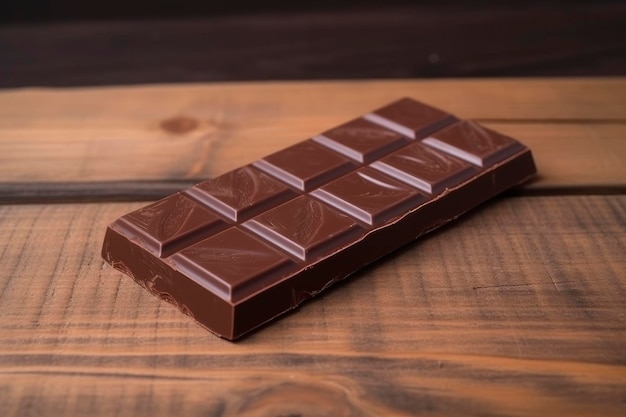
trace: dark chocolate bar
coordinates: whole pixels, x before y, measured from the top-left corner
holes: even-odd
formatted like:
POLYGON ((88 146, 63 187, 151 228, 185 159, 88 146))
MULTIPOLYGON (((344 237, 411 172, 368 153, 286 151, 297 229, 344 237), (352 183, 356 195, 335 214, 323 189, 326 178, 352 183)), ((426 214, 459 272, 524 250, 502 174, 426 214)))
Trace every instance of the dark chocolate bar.
POLYGON ((532 177, 536 171, 530 150, 515 140, 486 128, 410 99, 402 99, 389 105, 245 166, 204 182, 121 217, 109 226, 103 245, 103 257, 112 266, 126 273, 152 293, 177 306, 215 334, 233 340, 287 311, 364 266, 435 228, 448 222, 495 195, 532 177))

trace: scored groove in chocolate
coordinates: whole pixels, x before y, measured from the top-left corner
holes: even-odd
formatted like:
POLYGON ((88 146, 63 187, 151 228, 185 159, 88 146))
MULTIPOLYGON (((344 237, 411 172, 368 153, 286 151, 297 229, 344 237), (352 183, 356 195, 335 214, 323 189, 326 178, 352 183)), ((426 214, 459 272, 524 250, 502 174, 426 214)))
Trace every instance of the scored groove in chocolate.
POLYGON ((536 172, 529 150, 515 140, 410 99, 403 99, 321 134, 130 213, 110 225, 103 246, 103 257, 115 267, 129 274, 139 283, 158 296, 177 305, 214 333, 229 339, 236 338, 278 315, 388 252, 459 215, 499 192, 527 179, 536 172), (185 288, 196 288, 192 294, 185 288))
POLYGON ((421 139, 438 130, 457 121, 456 117, 433 107, 420 103, 408 98, 404 98, 383 107, 363 116, 364 119, 397 132, 412 139, 421 139))
POLYGON ((272 281, 274 277, 279 277, 286 271, 294 268, 292 262, 285 256, 263 241, 243 231, 236 227, 232 227, 184 249, 172 256, 171 260, 179 270, 202 286, 214 292, 225 299, 234 300, 241 299, 257 288, 272 281))
POLYGON ((403 212, 409 207, 413 207, 428 199, 415 190, 369 167, 364 167, 314 190, 311 195, 333 206, 351 216, 371 226, 378 226, 392 217, 403 212))
POLYGON ((253 163, 255 167, 296 188, 301 191, 307 191, 353 169, 354 165, 344 157, 311 140, 305 140, 253 163), (306 158, 301 158, 305 154, 306 158))
POLYGON ((302 260, 310 261, 320 256, 327 255, 351 237, 363 233, 356 222, 349 217, 306 195, 304 195, 269 210, 242 225, 248 229, 283 250, 302 260))
POLYGON ((460 158, 480 167, 488 167, 520 151, 524 147, 519 142, 470 121, 462 121, 460 122, 441 130, 424 139, 423 143, 460 158))
POLYGON ((211 234, 227 228, 227 224, 221 220, 219 216, 180 193, 178 193, 123 216, 115 224, 129 239, 141 242, 145 249, 159 257, 165 257, 186 246, 194 243, 205 238, 211 234))
POLYGON ((399 134, 362 118, 359 118, 338 127, 325 132, 312 138, 317 142, 360 163, 368 163, 406 144, 406 138, 399 134))
POLYGON ((252 166, 248 165, 234 170, 215 178, 203 182, 183 192, 211 208, 220 214, 235 222, 242 221, 295 196, 294 192, 286 185, 252 166))
POLYGON ((470 164, 424 145, 420 142, 416 142, 374 162, 371 166, 410 185, 430 194, 442 193, 444 189, 453 187, 472 176, 477 171, 470 164))

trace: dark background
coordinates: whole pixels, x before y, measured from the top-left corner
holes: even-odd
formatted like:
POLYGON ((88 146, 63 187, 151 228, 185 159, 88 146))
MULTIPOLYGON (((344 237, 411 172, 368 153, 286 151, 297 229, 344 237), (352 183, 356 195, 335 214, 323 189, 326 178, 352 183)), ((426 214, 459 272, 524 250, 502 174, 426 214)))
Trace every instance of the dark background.
POLYGON ((179 0, 111 0, 98 2, 71 0, 0 0, 0 87, 43 86, 69 86, 173 82, 301 79, 522 76, 598 76, 626 74, 626 1, 473 1, 328 1, 306 2, 269 0, 264 2, 179 0))

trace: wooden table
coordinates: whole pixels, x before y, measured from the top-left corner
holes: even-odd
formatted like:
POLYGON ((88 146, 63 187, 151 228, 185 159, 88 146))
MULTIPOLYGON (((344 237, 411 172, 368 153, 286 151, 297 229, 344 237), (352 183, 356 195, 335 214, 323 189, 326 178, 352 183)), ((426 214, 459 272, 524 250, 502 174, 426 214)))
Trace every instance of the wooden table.
POLYGON ((556 415, 626 416, 626 78, 584 79, 308 82, 177 85, 56 90, 30 89, 0 91, 0 404, 0 415, 213 416, 556 415), (129 278, 104 264, 99 253, 106 225, 131 209, 199 180, 242 165, 403 95, 415 97, 518 138, 533 149, 540 175, 536 181, 484 205, 455 222, 380 261, 289 315, 234 344, 213 336, 169 304, 149 295, 129 278))

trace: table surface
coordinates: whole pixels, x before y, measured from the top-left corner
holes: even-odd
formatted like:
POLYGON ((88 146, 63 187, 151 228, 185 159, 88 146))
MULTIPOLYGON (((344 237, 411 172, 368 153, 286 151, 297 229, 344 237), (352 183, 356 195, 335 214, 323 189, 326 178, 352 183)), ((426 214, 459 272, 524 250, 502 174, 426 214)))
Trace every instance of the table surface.
POLYGON ((501 79, 426 81, 362 81, 167 85, 72 89, 22 89, 0 91, 0 416, 59 415, 155 416, 164 415, 208 416, 515 415, 626 415, 626 78, 579 79, 501 79), (520 140, 532 148, 539 170, 538 179, 494 200, 369 267, 268 326, 233 344, 213 336, 171 305, 152 296, 127 277, 104 263, 99 253, 106 225, 125 213, 194 182, 235 168, 401 96, 410 96, 482 123, 520 140))
POLYGON ((266 0, 262 2, 179 0, 109 0, 105 2, 82 2, 78 0, 3 0, 0 7, 0 87, 43 86, 67 87, 72 86, 176 82, 202 82, 333 79, 516 76, 625 75, 626 69, 626 2, 615 0, 576 1, 558 0, 473 1, 393 0, 325 0, 290 2, 288 8, 285 0, 266 0), (28 16, 63 20, 54 22, 18 22, 28 16), (14 18, 14 24, 3 25, 1 21, 14 18))

